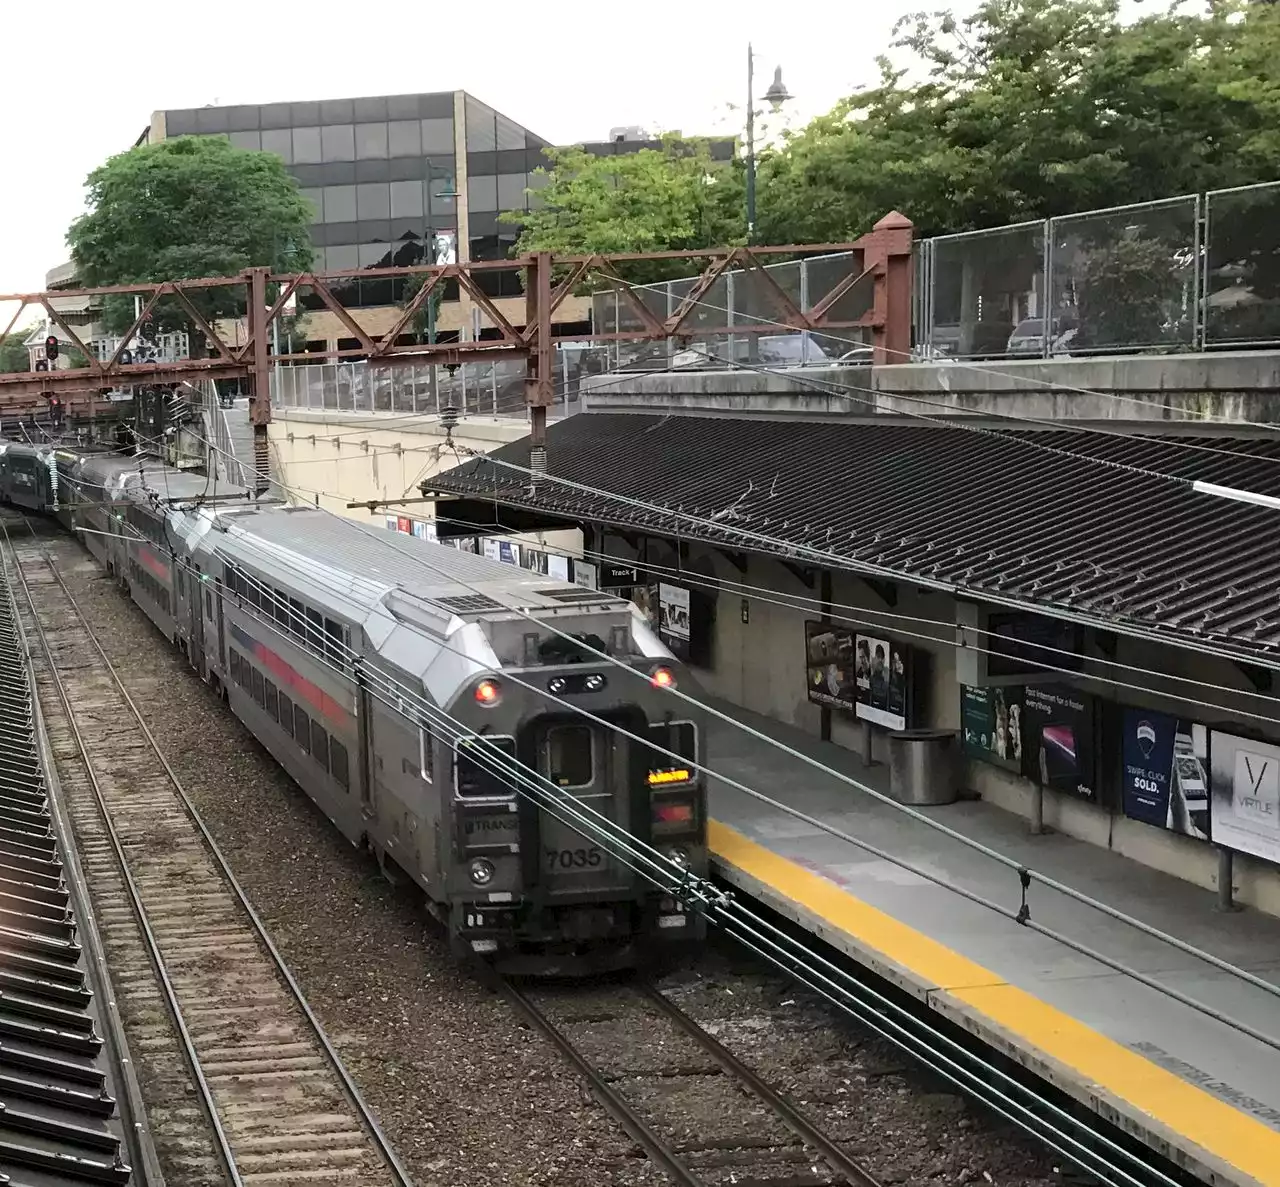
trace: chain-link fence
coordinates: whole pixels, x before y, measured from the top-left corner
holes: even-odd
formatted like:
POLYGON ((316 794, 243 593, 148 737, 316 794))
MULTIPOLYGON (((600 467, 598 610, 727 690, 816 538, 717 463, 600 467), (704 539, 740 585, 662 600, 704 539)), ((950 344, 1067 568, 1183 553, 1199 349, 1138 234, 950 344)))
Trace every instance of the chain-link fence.
POLYGON ((1280 182, 1126 206, 920 241, 916 246, 913 304, 915 357, 987 359, 1196 350, 1280 344, 1280 182))

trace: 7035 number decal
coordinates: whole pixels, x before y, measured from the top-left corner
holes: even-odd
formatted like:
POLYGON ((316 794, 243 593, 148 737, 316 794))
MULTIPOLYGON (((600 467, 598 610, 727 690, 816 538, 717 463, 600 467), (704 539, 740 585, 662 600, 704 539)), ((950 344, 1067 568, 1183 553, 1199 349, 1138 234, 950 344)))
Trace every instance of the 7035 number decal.
POLYGON ((546 869, 563 871, 596 868, 603 864, 603 854, 597 846, 560 849, 550 848, 544 849, 544 865, 546 869))

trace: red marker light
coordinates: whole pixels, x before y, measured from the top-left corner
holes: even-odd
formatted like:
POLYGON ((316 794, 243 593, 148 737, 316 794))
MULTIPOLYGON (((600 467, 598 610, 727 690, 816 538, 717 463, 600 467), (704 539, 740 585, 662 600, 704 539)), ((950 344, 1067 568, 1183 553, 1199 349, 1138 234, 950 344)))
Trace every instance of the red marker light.
POLYGON ((664 667, 659 667, 653 671, 650 678, 653 686, 657 688, 675 688, 675 678, 672 672, 668 669, 664 667))
POLYGON ((474 694, 476 701, 480 704, 487 707, 495 706, 500 701, 500 691, 496 682, 485 678, 476 687, 474 694))

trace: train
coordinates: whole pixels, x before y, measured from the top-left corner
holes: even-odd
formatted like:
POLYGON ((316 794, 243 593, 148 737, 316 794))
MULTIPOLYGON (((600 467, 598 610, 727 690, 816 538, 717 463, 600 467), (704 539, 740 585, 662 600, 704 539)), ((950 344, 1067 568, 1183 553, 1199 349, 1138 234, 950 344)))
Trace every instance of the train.
POLYGON ((390 880, 416 883, 460 958, 483 960, 505 975, 576 976, 676 961, 705 938, 705 919, 671 883, 660 887, 638 870, 625 847, 597 841, 574 813, 589 809, 664 856, 666 873, 702 879, 708 865, 702 724, 672 692, 689 674, 630 602, 436 543, 266 496, 151 460, 91 448, 13 449, 0 453, 0 499, 57 518, 86 548, 351 844, 367 849, 390 880), (33 508, 31 471, 46 501, 33 508))

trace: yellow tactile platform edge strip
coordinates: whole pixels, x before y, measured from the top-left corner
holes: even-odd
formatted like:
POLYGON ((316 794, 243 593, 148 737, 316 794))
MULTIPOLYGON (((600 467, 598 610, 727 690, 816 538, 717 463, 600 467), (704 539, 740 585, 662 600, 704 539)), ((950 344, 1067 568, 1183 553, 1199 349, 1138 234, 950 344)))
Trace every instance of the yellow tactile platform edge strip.
POLYGON ((890 963, 980 1013, 1001 1030, 1025 1043, 1033 1052, 1066 1067, 1260 1185, 1280 1187, 1280 1133, 1009 983, 990 971, 857 898, 822 877, 748 839, 727 825, 711 820, 708 839, 712 853, 883 956, 890 963))

